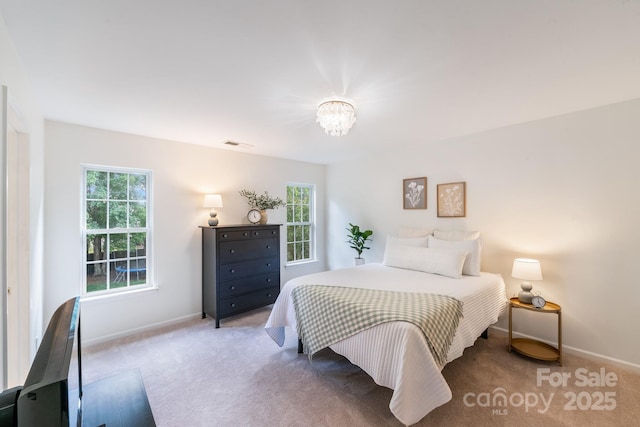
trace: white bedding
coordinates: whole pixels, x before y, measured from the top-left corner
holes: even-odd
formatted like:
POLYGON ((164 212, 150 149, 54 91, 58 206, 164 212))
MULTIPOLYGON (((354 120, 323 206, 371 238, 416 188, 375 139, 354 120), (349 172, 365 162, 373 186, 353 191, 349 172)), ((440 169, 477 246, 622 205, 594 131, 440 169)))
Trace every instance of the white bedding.
MULTIPOLYGON (((464 276, 460 280, 422 272, 385 266, 378 264, 368 264, 362 266, 324 272, 298 277, 287 282, 282 289, 265 326, 267 333, 282 347, 285 339, 285 327, 290 327, 296 334, 296 318, 291 297, 292 288, 304 284, 317 284, 413 292, 425 292, 449 295, 463 301, 463 315, 448 354, 448 362, 461 356, 465 348, 471 346, 487 327, 496 322, 506 307, 506 295, 504 281, 500 275, 482 272, 479 276, 464 276)), ((435 408, 451 400, 452 394, 425 341, 424 336, 418 327, 408 322, 390 322, 373 327, 332 345, 330 349, 342 355, 369 374, 377 384, 391 388, 393 393, 389 408, 396 418, 406 425, 414 424, 435 408)))

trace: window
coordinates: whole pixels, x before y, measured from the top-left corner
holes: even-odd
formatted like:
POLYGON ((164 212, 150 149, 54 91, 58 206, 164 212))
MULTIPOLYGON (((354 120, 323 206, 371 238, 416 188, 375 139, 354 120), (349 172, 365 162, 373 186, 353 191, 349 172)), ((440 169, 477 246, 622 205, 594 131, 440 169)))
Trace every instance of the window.
POLYGON ((314 259, 315 234, 314 225, 314 186, 306 184, 289 184, 287 187, 287 263, 289 264, 306 261, 314 259))
POLYGON ((87 166, 83 168, 84 185, 83 196, 83 254, 86 272, 83 283, 83 295, 90 295, 126 291, 131 289, 149 286, 150 257, 149 249, 151 234, 150 222, 151 214, 150 202, 151 172, 115 168, 87 166))

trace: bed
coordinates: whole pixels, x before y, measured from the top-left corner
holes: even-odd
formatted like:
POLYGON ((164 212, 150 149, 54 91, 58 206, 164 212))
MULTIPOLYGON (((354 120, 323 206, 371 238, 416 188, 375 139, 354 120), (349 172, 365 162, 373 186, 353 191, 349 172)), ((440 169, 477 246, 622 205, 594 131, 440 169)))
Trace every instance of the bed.
MULTIPOLYGON (((428 293, 451 296, 462 302, 462 315, 447 352, 446 363, 463 355, 464 349, 474 344, 475 340, 504 312, 506 305, 505 283, 500 275, 477 271, 474 275, 458 274, 447 275, 448 267, 443 267, 442 252, 452 253, 451 248, 438 249, 438 259, 424 263, 425 254, 433 255, 426 248, 410 249, 413 243, 406 239, 407 244, 398 249, 398 241, 392 243, 396 249, 392 250, 388 241, 383 263, 366 265, 318 273, 294 278, 286 283, 274 305, 265 327, 266 331, 277 344, 283 346, 285 339, 285 328, 289 326, 295 334, 298 326, 292 295, 295 289, 304 285, 318 285, 375 289, 385 291, 428 293), (436 270, 438 274, 427 272, 436 270)), ((396 418, 405 425, 413 425, 434 409, 450 400, 453 394, 441 373, 442 365, 436 362, 420 327, 408 322, 398 321, 382 323, 359 332, 329 346, 333 350, 364 370, 378 384, 394 390, 389 407, 396 418)), ((462 264, 457 257, 455 270, 462 270, 462 264)), ((471 258, 469 251, 465 251, 463 262, 471 258)))

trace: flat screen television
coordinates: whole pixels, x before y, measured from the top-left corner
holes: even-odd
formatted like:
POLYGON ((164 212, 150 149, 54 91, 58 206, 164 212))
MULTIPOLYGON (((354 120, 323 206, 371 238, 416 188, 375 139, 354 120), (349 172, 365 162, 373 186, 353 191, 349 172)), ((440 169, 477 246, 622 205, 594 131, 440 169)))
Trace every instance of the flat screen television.
POLYGON ((75 297, 62 304, 54 313, 45 332, 24 384, 17 397, 15 418, 19 427, 66 427, 82 425, 82 377, 80 327, 80 297, 75 297))

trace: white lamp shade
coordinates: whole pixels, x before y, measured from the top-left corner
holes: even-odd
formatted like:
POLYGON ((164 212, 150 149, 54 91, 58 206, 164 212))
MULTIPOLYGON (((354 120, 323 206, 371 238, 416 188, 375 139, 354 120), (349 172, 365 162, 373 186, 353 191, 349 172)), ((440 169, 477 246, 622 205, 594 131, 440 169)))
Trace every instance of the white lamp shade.
POLYGON ((206 208, 219 208, 223 207, 222 199, 221 195, 217 194, 206 194, 204 197, 203 207, 206 208))
POLYGON ((512 277, 524 280, 542 280, 541 266, 539 261, 534 259, 519 258, 514 260, 512 271, 512 277))

